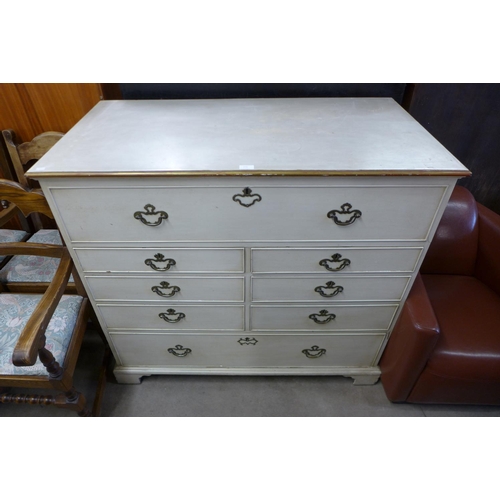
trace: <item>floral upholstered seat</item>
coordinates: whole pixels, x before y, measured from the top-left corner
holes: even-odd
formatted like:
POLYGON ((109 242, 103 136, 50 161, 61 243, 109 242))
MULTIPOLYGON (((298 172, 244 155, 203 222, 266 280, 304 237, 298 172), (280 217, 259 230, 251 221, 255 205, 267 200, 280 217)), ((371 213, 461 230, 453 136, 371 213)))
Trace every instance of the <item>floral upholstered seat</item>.
MULTIPOLYGON (((21 333, 28 320, 42 297, 42 294, 0 294, 0 375, 21 375, 48 376, 47 371, 38 358, 33 366, 18 367, 12 364, 12 355, 21 333)), ((80 295, 63 295, 46 330, 46 347, 54 356, 57 362, 62 365, 72 336, 83 299, 80 295)))
MULTIPOLYGON (((30 255, 15 255, 7 264, 4 268, 0 270, 0 282, 6 283, 23 282, 50 282, 53 278, 59 264, 59 259, 55 258, 45 257, 30 255)), ((33 243, 39 243, 61 245, 62 243, 58 230, 49 230, 41 229, 27 241, 33 243)), ((72 276, 69 281, 73 282, 72 276)))
MULTIPOLYGON (((21 230, 5 229, 0 229, 0 243, 11 243, 23 241, 28 234, 27 232, 21 230)), ((0 264, 6 257, 4 256, 0 256, 0 264)))

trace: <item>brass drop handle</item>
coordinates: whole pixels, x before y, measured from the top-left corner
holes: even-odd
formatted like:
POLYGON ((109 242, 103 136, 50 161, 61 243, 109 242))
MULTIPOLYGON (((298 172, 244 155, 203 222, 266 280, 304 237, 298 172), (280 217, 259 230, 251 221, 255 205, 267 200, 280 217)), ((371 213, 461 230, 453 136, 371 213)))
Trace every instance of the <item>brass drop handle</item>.
POLYGON ((169 348, 167 351, 177 357, 184 357, 193 351, 189 348, 185 348, 181 345, 177 345, 173 348, 169 348))
POLYGON ((144 261, 145 264, 151 268, 156 271, 165 271, 169 270, 172 266, 176 265, 176 261, 174 259, 166 258, 163 254, 159 253, 154 255, 154 259, 149 258, 144 261), (162 264, 162 266, 157 266, 157 264, 162 264))
POLYGON ((156 211, 156 207, 150 204, 146 204, 143 211, 136 211, 134 214, 134 218, 140 221, 144 224, 148 226, 157 226, 161 224, 163 220, 168 219, 168 214, 164 211, 156 211))
POLYGON ((310 348, 311 349, 306 349, 302 350, 302 353, 306 355, 306 357, 311 358, 318 358, 325 354, 327 350, 323 348, 319 348, 319 347, 315 345, 310 348))
POLYGON ((326 310, 322 310, 318 312, 320 313, 316 313, 309 315, 309 318, 313 320, 315 323, 320 324, 326 324, 335 319, 336 315, 332 313, 330 313, 326 310))
POLYGON ((336 272, 341 270, 351 264, 350 260, 346 258, 342 258, 342 255, 338 253, 331 255, 331 259, 323 259, 319 261, 319 265, 325 267, 325 269, 332 272, 336 272), (331 264, 336 264, 336 266, 331 267, 331 264))
POLYGON ((171 297, 175 295, 177 293, 181 291, 180 287, 176 286, 170 286, 169 282, 163 281, 160 284, 152 287, 151 290, 161 297, 171 297), (170 292, 166 293, 161 290, 170 290, 170 292))
POLYGON ((181 312, 177 312, 173 309, 169 309, 165 312, 159 313, 159 317, 165 321, 171 323, 177 323, 186 317, 186 315, 185 314, 181 312))
POLYGON ((318 293, 323 297, 330 298, 335 296, 342 292, 344 289, 341 285, 336 285, 334 281, 330 281, 325 284, 326 285, 320 286, 318 286, 313 290, 318 293))
POLYGON ((336 225, 342 226, 346 226, 354 223, 357 219, 361 217, 362 213, 361 211, 356 209, 352 210, 352 206, 350 203, 346 203, 341 206, 341 210, 332 210, 327 213, 327 217, 332 219, 336 225))
POLYGON ((262 197, 258 194, 253 194, 251 188, 247 187, 243 189, 242 194, 237 194, 232 197, 233 201, 234 201, 245 207, 250 207, 256 203, 261 201, 262 197))

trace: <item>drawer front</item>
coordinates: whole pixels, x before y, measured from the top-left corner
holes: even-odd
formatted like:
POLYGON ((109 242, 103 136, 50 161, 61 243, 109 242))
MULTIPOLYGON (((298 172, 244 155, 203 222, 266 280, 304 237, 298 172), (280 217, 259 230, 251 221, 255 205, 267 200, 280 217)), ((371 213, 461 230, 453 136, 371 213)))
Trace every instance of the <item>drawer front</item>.
POLYGON ((322 305, 298 306, 251 306, 251 316, 250 325, 252 331, 337 331, 384 330, 388 329, 398 306, 394 304, 372 306, 344 305, 327 306, 322 305))
POLYGON ((303 187, 279 186, 267 187, 246 185, 244 178, 240 187, 206 187, 198 184, 184 187, 138 188, 52 189, 54 198, 72 241, 146 241, 241 241, 312 240, 316 241, 343 240, 425 240, 445 190, 443 186, 327 187, 303 187))
POLYGON ((410 247, 400 248, 347 248, 331 247, 329 248, 304 248, 276 249, 252 248, 251 253, 251 260, 252 272, 257 273, 322 273, 334 276, 349 273, 384 272, 413 272, 423 248, 410 247))
POLYGON ((87 276, 87 282, 95 299, 99 301, 132 301, 137 300, 158 301, 164 303, 190 301, 209 301, 244 302, 244 277, 213 278, 199 277, 174 277, 168 281, 160 277, 120 277, 98 276, 87 276))
POLYGON ((90 273, 94 272, 145 273, 163 276, 179 273, 244 273, 244 250, 240 248, 229 249, 225 248, 182 249, 176 248, 153 248, 129 249, 112 248, 100 249, 94 248, 88 249, 74 248, 84 272, 90 273))
POLYGON ((244 306, 178 305, 172 306, 162 305, 108 305, 100 304, 98 308, 108 328, 113 329, 170 330, 178 331, 183 330, 216 330, 220 331, 231 330, 244 330, 244 306))
POLYGON ((362 300, 373 301, 395 301, 400 300, 408 284, 410 277, 348 276, 334 277, 335 281, 322 276, 317 277, 286 277, 278 278, 252 277, 252 300, 256 302, 267 301, 296 301, 300 302, 309 301, 322 301, 326 304, 348 301, 358 301, 362 300))
POLYGON ((123 365, 130 366, 181 366, 212 367, 309 367, 326 366, 355 367, 372 366, 385 335, 260 335, 256 336, 232 335, 117 334, 110 335, 123 365))

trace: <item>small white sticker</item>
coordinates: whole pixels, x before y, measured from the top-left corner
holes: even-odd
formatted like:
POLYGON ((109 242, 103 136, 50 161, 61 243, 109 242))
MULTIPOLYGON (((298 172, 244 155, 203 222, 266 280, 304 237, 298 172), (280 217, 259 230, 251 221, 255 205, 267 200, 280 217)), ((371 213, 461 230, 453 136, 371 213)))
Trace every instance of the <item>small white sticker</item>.
POLYGON ((241 170, 252 170, 254 169, 254 165, 240 165, 239 168, 241 170))

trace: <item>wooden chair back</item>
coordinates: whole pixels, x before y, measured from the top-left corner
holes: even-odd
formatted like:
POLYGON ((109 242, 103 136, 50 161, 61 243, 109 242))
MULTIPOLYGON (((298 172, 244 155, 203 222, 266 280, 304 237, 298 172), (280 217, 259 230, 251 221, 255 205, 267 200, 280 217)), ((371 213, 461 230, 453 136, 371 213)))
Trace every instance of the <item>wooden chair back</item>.
POLYGON ((29 182, 25 175, 26 170, 37 160, 39 159, 53 147, 64 135, 63 133, 51 131, 42 133, 34 138, 30 141, 19 144, 16 143, 16 136, 13 130, 8 129, 1 132, 4 138, 8 153, 13 166, 17 181, 24 187, 29 187, 29 182))
POLYGON ((0 200, 4 201, 5 200, 16 206, 23 214, 26 217, 34 213, 40 213, 54 220, 54 217, 43 193, 39 190, 30 190, 13 181, 1 179, 0 182, 0 200))
MULTIPOLYGON (((35 181, 29 181, 25 175, 25 173, 29 168, 55 145, 64 135, 63 133, 51 131, 40 134, 28 142, 21 143, 17 143, 16 139, 16 135, 13 130, 7 129, 2 131, 3 138, 11 161, 15 176, 15 180, 22 186, 26 188, 31 187, 40 187, 35 181)), ((45 227, 52 227, 49 222, 45 221, 38 215, 33 215, 30 219, 34 230, 36 231, 45 227)))

